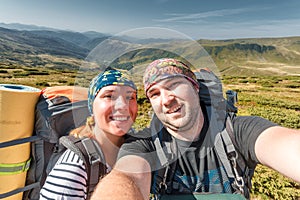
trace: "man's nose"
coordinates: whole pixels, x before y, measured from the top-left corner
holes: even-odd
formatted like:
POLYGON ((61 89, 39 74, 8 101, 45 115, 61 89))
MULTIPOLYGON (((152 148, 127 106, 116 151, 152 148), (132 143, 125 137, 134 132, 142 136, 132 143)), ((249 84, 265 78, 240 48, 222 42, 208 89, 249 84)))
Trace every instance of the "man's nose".
POLYGON ((165 105, 169 105, 172 101, 173 99, 174 101, 175 96, 173 92, 169 90, 163 90, 162 93, 162 104, 165 105))

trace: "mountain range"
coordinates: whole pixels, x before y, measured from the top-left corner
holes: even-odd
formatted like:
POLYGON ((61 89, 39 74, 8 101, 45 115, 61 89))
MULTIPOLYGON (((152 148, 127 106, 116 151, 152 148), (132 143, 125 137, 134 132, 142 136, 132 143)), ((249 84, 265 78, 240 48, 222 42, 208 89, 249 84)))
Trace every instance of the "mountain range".
MULTIPOLYGON (((207 52, 223 74, 241 75, 250 76, 259 74, 262 75, 300 75, 300 36, 298 37, 266 38, 252 38, 221 40, 207 40, 199 39, 197 41, 207 52)), ((25 58, 32 55, 50 55, 54 57, 64 57, 72 59, 83 60, 97 45, 112 35, 95 32, 83 32, 83 33, 65 30, 61 30, 44 27, 40 27, 32 25, 12 24, 6 24, 0 23, 0 64, 12 60, 17 56, 19 61, 21 56, 25 58)), ((141 44, 165 42, 167 40, 158 38, 142 39, 127 37, 119 41, 121 43, 125 41, 130 43, 141 44)), ((133 60, 132 57, 124 58, 122 62, 132 62, 130 61, 140 62, 146 58, 142 54, 138 54, 133 60)), ((193 56, 197 57, 197 52, 189 52, 189 54, 196 54, 193 56)), ((173 48, 181 48, 176 46, 176 41, 173 48)), ((181 50, 184 51, 192 51, 190 50, 181 50)))

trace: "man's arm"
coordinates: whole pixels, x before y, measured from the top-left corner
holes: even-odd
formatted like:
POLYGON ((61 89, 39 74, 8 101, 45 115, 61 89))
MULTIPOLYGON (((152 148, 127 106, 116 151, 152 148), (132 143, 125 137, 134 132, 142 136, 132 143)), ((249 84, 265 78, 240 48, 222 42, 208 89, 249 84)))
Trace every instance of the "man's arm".
POLYGON ((135 199, 140 200, 145 199, 149 199, 151 179, 151 168, 147 161, 141 157, 129 155, 121 158, 117 161, 116 165, 112 171, 101 180, 97 186, 95 191, 93 194, 91 199, 97 200, 99 199, 103 200, 104 199, 114 200, 125 199, 135 199))
POLYGON ((271 127, 262 132, 258 137, 255 144, 255 152, 258 159, 261 163, 274 169, 286 176, 291 178, 296 181, 300 183, 300 130, 290 129, 278 126, 274 126, 276 127, 271 127))

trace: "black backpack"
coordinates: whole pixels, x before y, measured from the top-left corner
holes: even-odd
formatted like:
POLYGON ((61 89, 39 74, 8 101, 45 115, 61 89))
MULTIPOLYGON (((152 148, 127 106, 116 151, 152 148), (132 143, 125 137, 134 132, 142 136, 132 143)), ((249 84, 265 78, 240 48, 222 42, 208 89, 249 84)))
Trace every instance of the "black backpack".
MULTIPOLYGON (((33 136, 3 143, 2 142, 0 147, 3 148, 13 145, 17 145, 29 142, 31 143, 31 156, 30 165, 27 174, 25 186, 8 192, 4 194, 0 194, 0 198, 4 198, 23 192, 23 199, 28 200, 39 199, 39 192, 44 183, 48 173, 49 173, 62 153, 68 148, 77 153, 84 162, 87 170, 88 180, 88 195, 90 195, 98 182, 100 177, 106 173, 106 169, 104 157, 99 147, 97 142, 89 138, 83 138, 79 139, 72 136, 68 136, 70 131, 73 129, 83 125, 86 123, 86 119, 89 115, 87 100, 81 99, 73 101, 68 94, 64 96, 64 94, 67 89, 70 94, 75 89, 71 86, 67 86, 62 89, 58 87, 57 92, 55 87, 52 87, 50 94, 44 91, 41 95, 36 105, 34 131, 33 136)), ((86 92, 83 96, 86 96, 87 90, 80 90, 86 92)))
MULTIPOLYGON (((234 104, 237 100, 237 93, 231 90, 226 91, 227 99, 224 98, 223 93, 222 84, 219 78, 211 71, 207 69, 201 69, 200 71, 195 73, 200 87, 199 92, 200 102, 205 105, 205 109, 209 118, 213 120, 213 126, 209 127, 214 127, 217 134, 211 136, 214 140, 212 141, 218 141, 214 148, 215 148, 218 155, 229 177, 235 179, 233 188, 237 194, 242 194, 242 196, 231 196, 235 199, 244 196, 249 198, 249 188, 252 186, 250 181, 253 173, 248 167, 244 159, 236 148, 236 143, 233 132, 232 121, 238 111, 234 104)), ((161 130, 163 126, 155 115, 154 115, 151 121, 151 125, 152 139, 154 142, 160 163, 160 166, 165 166, 159 170, 156 175, 163 177, 162 182, 158 183, 160 189, 157 194, 152 194, 152 199, 158 199, 168 197, 172 192, 173 178, 176 166, 176 156, 172 150, 174 139, 173 140, 163 135, 161 130)), ((187 196, 191 199, 196 199, 196 197, 187 196)), ((200 199, 205 198, 203 195, 200 199)), ((153 180, 157 180, 154 176, 153 180)))

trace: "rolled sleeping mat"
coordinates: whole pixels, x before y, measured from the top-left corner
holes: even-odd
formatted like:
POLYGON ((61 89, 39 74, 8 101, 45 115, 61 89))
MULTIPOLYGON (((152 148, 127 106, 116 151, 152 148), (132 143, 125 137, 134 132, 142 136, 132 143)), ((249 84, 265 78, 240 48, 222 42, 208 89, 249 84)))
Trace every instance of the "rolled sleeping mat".
MULTIPOLYGON (((0 84, 0 143, 11 141, 31 136, 34 128, 35 107, 41 92, 39 89, 23 85, 5 84, 0 84)), ((24 187, 26 180, 26 176, 30 161, 30 142, 26 143, 0 148, 0 195, 21 187, 24 187)), ((22 193, 19 193, 4 199, 11 200, 22 199, 22 193)))

